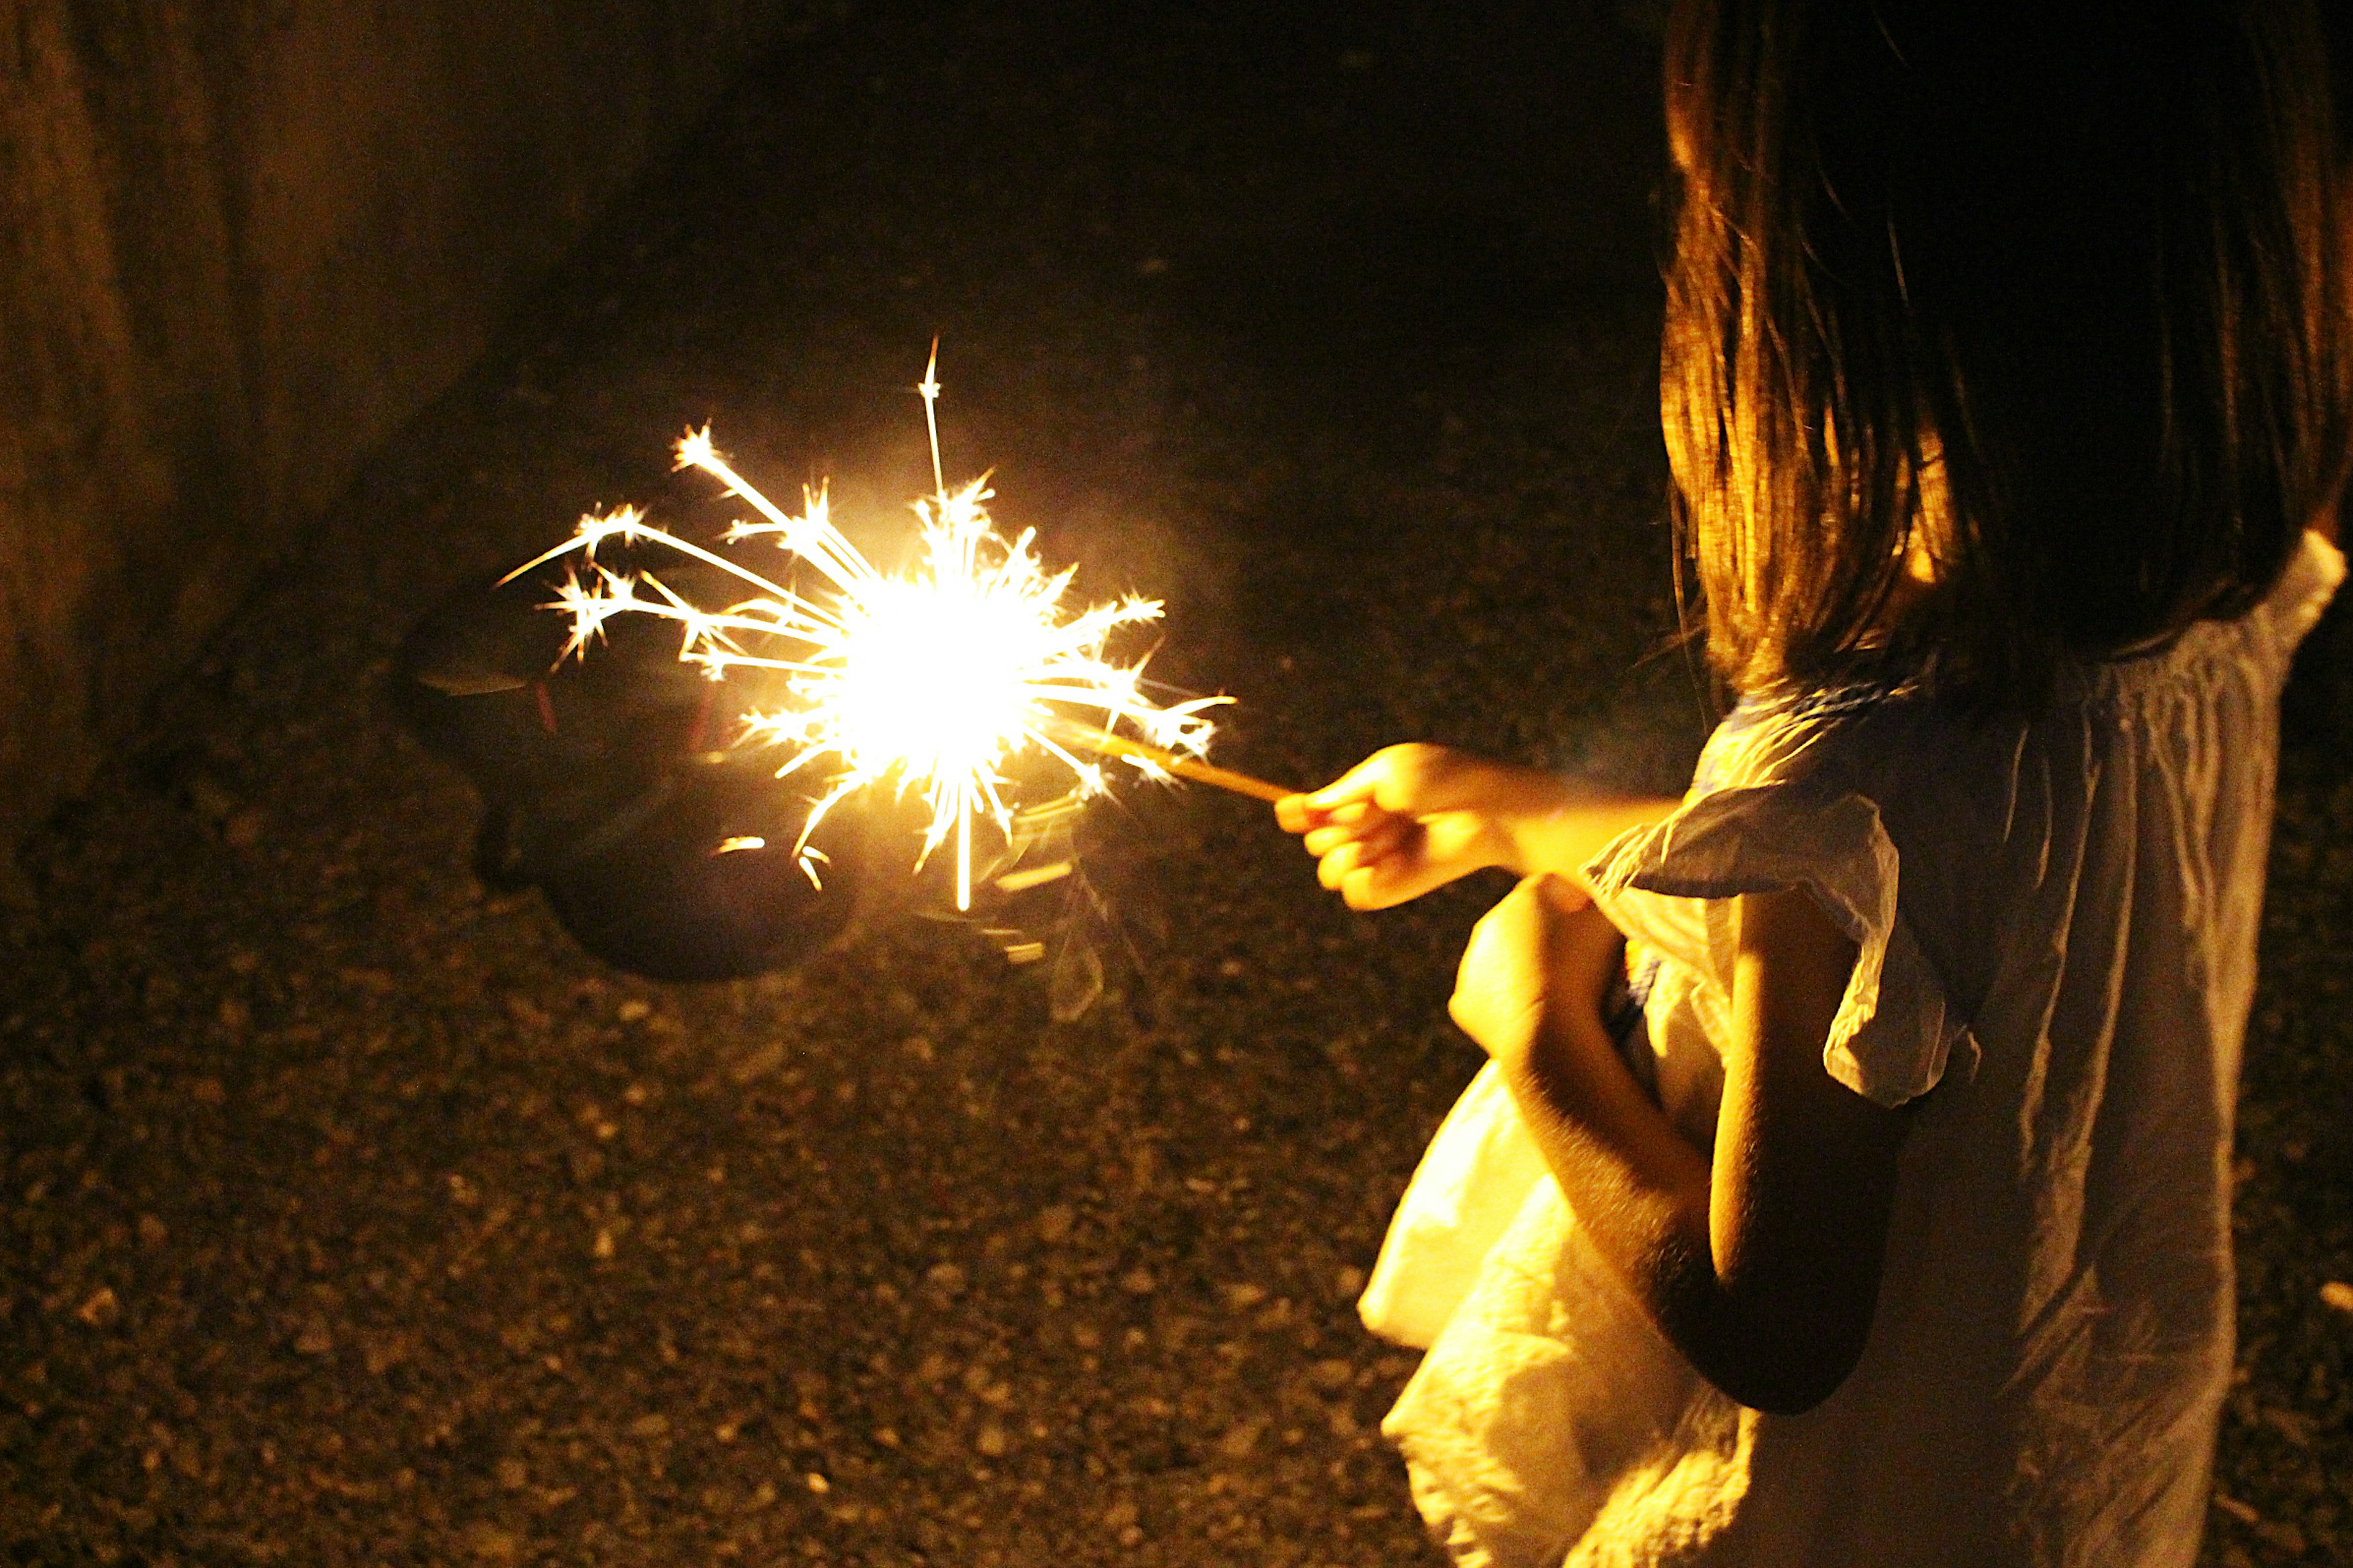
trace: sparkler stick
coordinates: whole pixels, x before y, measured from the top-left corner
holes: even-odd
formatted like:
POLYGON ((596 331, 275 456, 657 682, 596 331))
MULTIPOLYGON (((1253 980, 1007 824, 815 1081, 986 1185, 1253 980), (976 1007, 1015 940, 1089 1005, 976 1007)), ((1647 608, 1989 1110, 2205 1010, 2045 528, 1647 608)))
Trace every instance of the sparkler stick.
POLYGON ((924 380, 916 389, 923 398, 930 449, 934 474, 935 495, 942 505, 945 505, 946 494, 941 460, 936 417, 936 405, 941 387, 936 378, 937 336, 933 341, 924 380))
POLYGON ((1173 775, 1271 803, 1299 792, 1253 776, 1219 767, 1158 747, 1075 722, 1057 721, 1049 726, 1055 737, 1081 749, 1103 755, 1145 762, 1173 775))

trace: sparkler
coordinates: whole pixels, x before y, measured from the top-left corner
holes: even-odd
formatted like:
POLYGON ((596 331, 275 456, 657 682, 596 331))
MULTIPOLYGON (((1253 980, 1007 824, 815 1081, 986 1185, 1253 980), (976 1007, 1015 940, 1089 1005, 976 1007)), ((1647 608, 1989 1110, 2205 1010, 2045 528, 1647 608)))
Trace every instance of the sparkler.
MULTIPOLYGON (((723 540, 773 539, 793 565, 773 576, 649 525, 636 508, 583 517, 573 538, 510 573, 508 580, 568 553, 580 557, 552 604, 573 617, 565 656, 582 655, 614 616, 644 614, 681 627, 680 658, 719 680, 736 669, 776 672, 789 700, 747 715, 743 741, 782 748, 781 780, 830 763, 831 776, 806 817, 794 853, 814 881, 824 857, 810 839, 831 808, 855 790, 887 780, 921 796, 931 810, 916 868, 953 837, 957 909, 970 909, 974 818, 986 817, 1008 835, 1017 804, 1007 766, 1018 755, 1039 752, 1067 773, 1082 798, 1107 788, 1097 756, 1119 757, 1152 777, 1181 776, 1272 801, 1289 791, 1202 762, 1212 728, 1203 710, 1229 700, 1212 696, 1158 705, 1142 692, 1142 660, 1124 665, 1107 656, 1113 633, 1158 619, 1162 605, 1137 596, 1071 611, 1064 603, 1073 570, 1050 574, 1033 552, 1034 529, 1008 540, 988 518, 987 476, 950 492, 940 463, 935 343, 922 385, 935 491, 913 502, 924 550, 921 563, 903 576, 881 573, 832 522, 824 487, 805 488, 801 513, 787 514, 744 479, 712 445, 707 426, 676 443, 677 466, 709 472, 762 519, 734 523, 723 540), (719 610, 701 608, 649 571, 617 572, 596 560, 598 547, 614 541, 657 545, 736 578, 748 595, 719 610), (821 580, 804 592, 798 565, 821 580)), ((724 850, 758 847, 732 839, 724 850)))

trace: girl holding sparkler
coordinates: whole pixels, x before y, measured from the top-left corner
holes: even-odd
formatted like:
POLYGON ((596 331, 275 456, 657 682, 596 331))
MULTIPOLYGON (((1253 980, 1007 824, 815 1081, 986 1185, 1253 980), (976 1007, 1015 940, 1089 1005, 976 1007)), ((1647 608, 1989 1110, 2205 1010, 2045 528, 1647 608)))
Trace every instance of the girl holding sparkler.
POLYGON ((2334 525, 2353 418, 2353 247, 2316 16, 2307 0, 2110 1, 2073 8, 1965 0, 1682 0, 1669 28, 1667 112, 1683 191, 1662 366, 1663 423, 1714 668, 1738 698, 1683 802, 1641 800, 1429 746, 1394 747, 1278 811, 1352 907, 1382 908, 1487 866, 1526 879, 1479 923, 1461 962, 1452 1013, 1493 1058, 1424 1158, 1367 1295, 1367 1320, 1430 1350, 1389 1419, 1426 1517, 1463 1563, 2189 1564, 2204 1523, 2214 1427, 2233 1365, 2229 1160, 2277 756, 2277 700, 2294 649, 2344 574, 2334 525), (1627 938, 1646 1026, 1620 1047, 1603 1018, 1627 938))

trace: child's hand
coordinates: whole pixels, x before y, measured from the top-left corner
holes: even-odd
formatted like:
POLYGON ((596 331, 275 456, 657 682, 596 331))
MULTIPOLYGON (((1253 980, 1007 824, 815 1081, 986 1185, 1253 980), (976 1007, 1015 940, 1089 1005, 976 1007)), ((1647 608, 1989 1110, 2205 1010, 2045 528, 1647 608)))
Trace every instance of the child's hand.
POLYGON ((1404 902, 1473 871, 1508 863, 1514 849, 1499 816, 1540 776, 1444 747, 1418 743, 1385 747, 1321 790, 1283 799, 1275 808, 1285 830, 1304 835, 1303 847, 1319 859, 1318 880, 1356 910, 1380 909, 1404 902))
POLYGON ((1462 955, 1449 1011, 1455 1023, 1508 1071, 1517 1071, 1541 1050, 1600 1037, 1602 1003, 1622 961, 1624 940, 1604 914, 1576 887, 1556 876, 1538 875, 1525 879, 1478 922, 1462 955))

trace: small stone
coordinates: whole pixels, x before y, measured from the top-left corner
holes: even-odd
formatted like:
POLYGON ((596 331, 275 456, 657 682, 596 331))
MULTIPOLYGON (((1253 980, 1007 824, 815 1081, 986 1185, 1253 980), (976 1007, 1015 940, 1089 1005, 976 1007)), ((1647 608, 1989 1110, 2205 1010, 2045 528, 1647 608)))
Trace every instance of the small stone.
POLYGON ((2292 1559, 2302 1558, 2308 1549, 2309 1542, 2300 1527, 2292 1522, 2282 1521, 2262 1521, 2253 1527, 2256 1534, 2275 1549, 2292 1559))
POLYGON ((817 1472, 808 1472, 804 1478, 807 1488, 812 1494, 822 1495, 829 1493, 832 1486, 825 1476, 817 1472))
POLYGON ((2274 1406, 2265 1406, 2261 1409, 2260 1419, 2291 1443, 2299 1447, 2309 1448, 2314 1439, 2312 1418, 2301 1413, 2274 1406))
POLYGON ((1349 1361, 1340 1358, 1327 1358, 1314 1363, 1309 1369, 1309 1379, 1315 1387, 1327 1393, 1345 1389, 1353 1380, 1354 1367, 1349 1361))
POLYGON ((652 1012, 651 1005, 640 998, 632 997, 620 1002, 616 1011, 617 1017, 623 1023, 636 1023, 646 1019, 652 1012))
POLYGON ((614 1256, 616 1248, 615 1237, 609 1228, 600 1228, 597 1232, 592 1246, 592 1256, 598 1259, 609 1259, 614 1256))
POLYGON ((1264 1288, 1250 1282, 1235 1282, 1220 1287, 1219 1294, 1224 1305, 1230 1310, 1245 1310, 1265 1300, 1268 1294, 1264 1288))
POLYGON ((1247 1420, 1234 1423, 1218 1441, 1216 1446, 1220 1455, 1229 1458, 1240 1459, 1248 1457, 1255 1448, 1268 1424, 1265 1420, 1247 1420))
POLYGON ((215 779, 200 774, 189 780, 186 788, 189 805, 199 816, 216 823, 223 822, 239 808, 234 795, 215 779))
POLYGON ((1008 1434, 1003 1426, 991 1420, 981 1426, 974 1440, 974 1448, 985 1458, 1000 1458, 1008 1452, 1009 1446, 1008 1434))
POLYGON ((364 1367, 370 1375, 379 1375, 408 1360, 413 1348, 406 1337, 396 1332, 368 1336, 364 1343, 363 1357, 364 1367))
POLYGON ((2339 1311, 2353 1313, 2353 1285, 2341 1280, 2332 1280, 2323 1283, 2319 1289, 2319 1298, 2326 1306, 2339 1311))
POLYGON ((653 1413, 640 1417, 631 1424, 629 1430, 631 1436, 643 1439, 667 1435, 671 1426, 667 1415, 659 1413, 653 1413))
POLYGON ((1115 1531, 1124 1530, 1136 1524, 1139 1515, 1137 1505, 1132 1500, 1123 1500, 1114 1503, 1104 1514, 1103 1521, 1106 1527, 1115 1531))
POLYGON ((523 1542, 514 1533, 486 1523, 476 1524, 469 1533, 469 1543, 476 1558, 488 1563, 512 1563, 520 1560, 523 1542))
POLYGON ((1356 1298, 1364 1289, 1367 1278, 1365 1269, 1352 1265, 1339 1267, 1335 1275, 1334 1285, 1335 1295, 1345 1300, 1356 1298))
POLYGON ((953 1296, 960 1294, 965 1289, 967 1282, 966 1271, 959 1265, 952 1262, 944 1262, 934 1266, 926 1272, 925 1284, 927 1289, 943 1295, 953 1296))
POLYGON ((726 1068, 730 1080, 739 1086, 746 1086, 777 1070, 787 1059, 787 1050, 781 1041, 773 1038, 761 1041, 734 1058, 726 1068))
POLYGON ((120 1302, 114 1291, 110 1287, 100 1287, 87 1297, 75 1310, 75 1316, 87 1326, 98 1327, 113 1321, 120 1313, 120 1302))
POLYGON ((1038 1217, 1037 1226, 1040 1239, 1049 1245, 1059 1245, 1069 1237, 1074 1226, 1075 1216, 1073 1209, 1069 1205, 1053 1205, 1041 1211, 1038 1217))
POLYGON ((151 1247, 160 1247, 168 1240, 169 1231, 164 1223, 153 1214, 142 1214, 137 1220, 137 1233, 142 1245, 151 1247))
POLYGON ((1150 1295, 1156 1289, 1157 1282, 1148 1268, 1139 1266, 1123 1275, 1119 1281, 1120 1289, 1130 1294, 1139 1296, 1150 1295))

